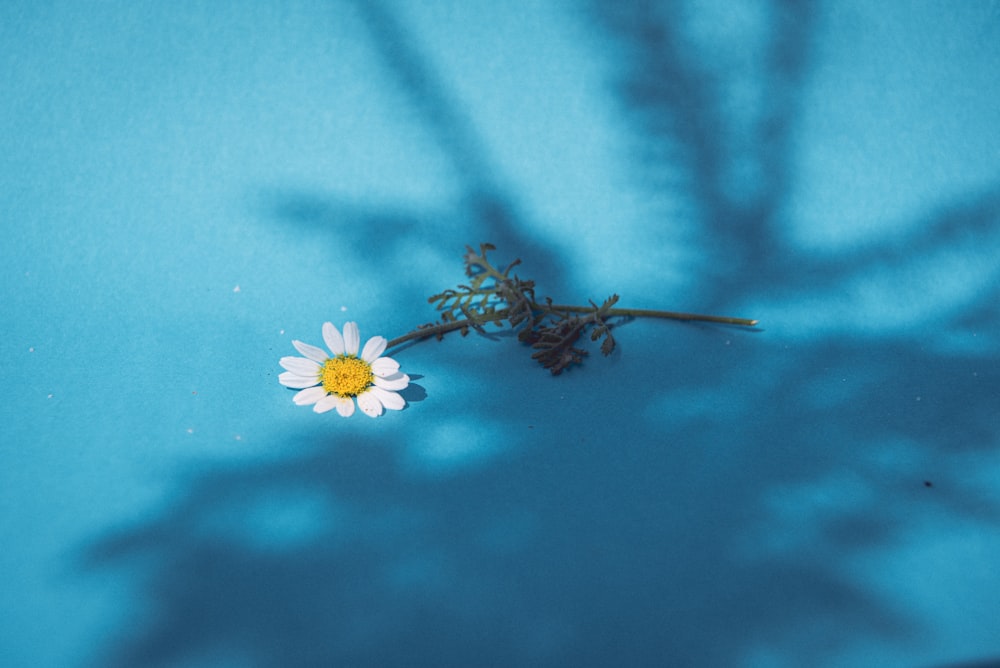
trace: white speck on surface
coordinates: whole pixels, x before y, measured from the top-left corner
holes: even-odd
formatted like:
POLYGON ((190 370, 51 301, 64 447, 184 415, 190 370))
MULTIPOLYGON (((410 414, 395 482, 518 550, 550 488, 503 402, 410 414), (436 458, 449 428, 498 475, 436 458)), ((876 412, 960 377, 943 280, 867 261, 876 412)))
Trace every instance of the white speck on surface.
POLYGON ((194 429, 193 428, 190 428, 186 429, 186 431, 188 434, 192 434, 194 433, 194 429))
POLYGON ((236 441, 240 441, 242 440, 242 436, 238 434, 234 436, 236 441))
POLYGON ((285 330, 283 329, 282 328, 279 332, 279 334, 283 335, 285 334, 285 330))
POLYGON ((341 306, 340 309, 341 312, 345 312, 348 310, 346 306, 341 306))
POLYGON ((48 399, 52 399, 54 395, 51 393, 50 392, 47 396, 48 399))
POLYGON ((233 290, 234 293, 239 293, 241 290, 239 285, 236 285, 233 290))
POLYGON ((29 347, 28 351, 29 353, 33 353, 35 351, 34 347, 29 347))

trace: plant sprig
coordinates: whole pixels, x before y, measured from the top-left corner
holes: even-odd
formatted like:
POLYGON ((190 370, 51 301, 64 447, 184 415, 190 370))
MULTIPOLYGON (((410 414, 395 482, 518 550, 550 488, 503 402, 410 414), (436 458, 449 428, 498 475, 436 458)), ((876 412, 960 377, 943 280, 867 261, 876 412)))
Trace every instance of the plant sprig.
POLYGON ((517 330, 518 339, 533 349, 532 357, 555 376, 574 364, 581 364, 588 352, 575 346, 581 337, 589 328, 591 341, 601 341, 600 350, 607 357, 616 347, 609 318, 653 317, 685 321, 701 321, 748 327, 756 326, 758 320, 655 310, 614 308, 620 297, 614 293, 599 306, 591 300, 588 306, 554 304, 547 296, 540 302, 536 299, 534 282, 511 274, 512 269, 520 264, 520 260, 515 260, 502 269, 494 266, 486 256, 496 248, 492 244, 482 243, 477 252, 468 246, 464 256, 465 270, 469 282, 431 296, 428 300, 441 314, 438 321, 422 325, 409 333, 388 342, 390 348, 409 341, 435 337, 440 341, 447 332, 458 331, 465 337, 471 329, 485 334, 487 324, 502 328, 506 323, 513 330, 517 330))

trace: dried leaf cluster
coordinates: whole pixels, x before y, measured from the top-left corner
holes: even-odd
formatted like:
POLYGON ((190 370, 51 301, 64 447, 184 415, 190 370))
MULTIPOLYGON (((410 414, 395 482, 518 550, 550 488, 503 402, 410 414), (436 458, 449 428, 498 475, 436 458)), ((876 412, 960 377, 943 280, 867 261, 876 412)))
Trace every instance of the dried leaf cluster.
MULTIPOLYGON (((605 356, 611 354, 616 344, 608 321, 609 311, 618 300, 618 295, 611 295, 600 307, 590 301, 590 307, 567 307, 555 305, 547 296, 541 303, 536 299, 534 282, 511 274, 511 270, 520 264, 519 258, 501 269, 494 266, 486 255, 496 247, 484 242, 477 252, 468 246, 464 257, 465 269, 469 282, 432 296, 428 299, 441 313, 441 320, 422 327, 441 330, 443 325, 455 322, 464 337, 472 329, 485 333, 484 326, 491 323, 500 328, 506 325, 518 331, 518 339, 534 348, 532 357, 555 376, 571 365, 581 363, 587 352, 576 346, 578 339, 589 327, 591 341, 603 340, 600 349, 605 356)), ((438 339, 442 338, 445 331, 437 331, 438 339)))

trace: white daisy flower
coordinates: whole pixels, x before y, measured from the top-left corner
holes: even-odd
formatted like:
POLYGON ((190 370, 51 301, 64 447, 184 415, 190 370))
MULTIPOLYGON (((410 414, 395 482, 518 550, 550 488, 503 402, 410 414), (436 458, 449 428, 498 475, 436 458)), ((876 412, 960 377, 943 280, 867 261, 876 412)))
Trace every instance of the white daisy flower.
POLYGON ((408 375, 399 372, 399 363, 388 357, 381 357, 388 343, 384 337, 374 336, 366 342, 359 357, 359 329, 355 322, 346 322, 343 328, 343 336, 331 322, 325 322, 322 328, 323 338, 332 355, 317 347, 293 339, 292 344, 304 357, 282 357, 279 364, 287 371, 279 375, 279 382, 286 387, 300 390, 292 399, 298 405, 312 405, 315 413, 323 413, 335 408, 342 417, 350 417, 354 412, 356 402, 361 411, 373 418, 381 416, 384 409, 401 410, 406 402, 398 392, 408 386, 410 379, 408 375))

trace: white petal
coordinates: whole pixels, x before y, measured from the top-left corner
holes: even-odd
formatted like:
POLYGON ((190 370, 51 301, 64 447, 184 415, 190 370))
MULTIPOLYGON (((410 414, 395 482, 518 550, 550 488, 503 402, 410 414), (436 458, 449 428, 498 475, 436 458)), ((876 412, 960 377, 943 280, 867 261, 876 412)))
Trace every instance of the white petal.
POLYGON ((360 342, 359 330, 356 322, 346 322, 343 328, 344 352, 348 355, 357 356, 360 342))
POLYGON ((322 386, 314 386, 302 390, 293 397, 293 401, 295 404, 300 406, 309 405, 316 403, 328 394, 322 386))
POLYGON ((373 418, 379 417, 383 411, 383 405, 372 391, 369 390, 357 396, 358 407, 367 415, 373 418))
POLYGON ((361 359, 370 364, 376 360, 384 351, 388 342, 384 337, 378 336, 374 336, 367 341, 364 347, 361 355, 361 359))
POLYGON ((313 408, 314 412, 319 413, 324 413, 333 409, 336 405, 338 397, 332 394, 329 394, 316 403, 313 408))
POLYGON ((327 322, 323 324, 322 331, 324 340, 334 357, 335 356, 344 354, 344 342, 340 333, 332 323, 327 322))
POLYGON ((396 373, 400 367, 399 363, 388 357, 381 357, 371 363, 373 373, 377 376, 385 377, 396 373))
POLYGON ((348 397, 338 397, 337 406, 336 404, 337 412, 343 417, 349 417, 354 413, 355 409, 354 401, 348 397))
POLYGON ((410 379, 408 375, 400 373, 396 373, 385 377, 380 377, 376 376, 373 380, 374 385, 385 390, 396 391, 404 389, 408 386, 410 379))
POLYGON ((397 393, 385 390, 376 386, 368 391, 374 394, 387 410, 400 410, 404 408, 406 404, 405 400, 397 393))
POLYGON ((305 377, 313 376, 318 378, 320 371, 320 367, 318 363, 312 360, 299 357, 287 356, 289 357, 282 357, 279 361, 280 365, 287 370, 297 375, 305 377))
POLYGON ((288 388, 299 389, 311 387, 320 383, 317 377, 305 377, 289 372, 283 372, 278 378, 280 383, 288 388))
POLYGON ((319 348, 294 339, 291 344, 303 355, 307 358, 321 364, 323 364, 329 356, 326 352, 319 348))

